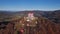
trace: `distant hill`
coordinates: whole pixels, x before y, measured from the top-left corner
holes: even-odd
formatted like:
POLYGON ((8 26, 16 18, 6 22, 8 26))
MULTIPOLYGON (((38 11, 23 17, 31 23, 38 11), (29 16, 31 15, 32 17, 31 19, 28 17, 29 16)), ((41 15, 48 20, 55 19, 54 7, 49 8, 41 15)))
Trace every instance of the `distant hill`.
POLYGON ((42 16, 49 19, 50 20, 56 23, 60 23, 60 10, 52 11, 45 11, 36 10, 32 11, 15 11, 17 12, 9 11, 0 11, 0 22, 2 19, 2 21, 6 19, 12 19, 13 17, 13 20, 16 16, 16 18, 20 17, 19 18, 24 16, 28 16, 26 15, 30 12, 33 12, 35 16, 42 16))
POLYGON ((47 18, 56 23, 60 23, 60 10, 56 10, 56 11, 49 12, 45 12, 45 14, 43 16, 47 18))

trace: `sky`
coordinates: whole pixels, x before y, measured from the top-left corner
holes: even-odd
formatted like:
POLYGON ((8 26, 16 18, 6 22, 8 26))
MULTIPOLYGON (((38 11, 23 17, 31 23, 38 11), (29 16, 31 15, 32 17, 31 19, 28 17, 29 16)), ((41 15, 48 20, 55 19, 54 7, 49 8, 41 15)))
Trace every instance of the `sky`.
POLYGON ((42 10, 46 11, 53 10, 60 10, 60 0, 0 0, 0 10, 4 10, 17 11, 30 10, 42 10))

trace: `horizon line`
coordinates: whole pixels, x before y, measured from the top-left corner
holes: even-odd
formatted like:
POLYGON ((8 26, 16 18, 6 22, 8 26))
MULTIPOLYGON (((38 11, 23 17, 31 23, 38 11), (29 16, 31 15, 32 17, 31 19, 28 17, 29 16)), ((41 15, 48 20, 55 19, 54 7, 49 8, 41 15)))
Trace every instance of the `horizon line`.
POLYGON ((53 11, 60 10, 60 9, 48 10, 35 10, 37 9, 33 10, 1 10, 0 8, 0 11, 53 11))

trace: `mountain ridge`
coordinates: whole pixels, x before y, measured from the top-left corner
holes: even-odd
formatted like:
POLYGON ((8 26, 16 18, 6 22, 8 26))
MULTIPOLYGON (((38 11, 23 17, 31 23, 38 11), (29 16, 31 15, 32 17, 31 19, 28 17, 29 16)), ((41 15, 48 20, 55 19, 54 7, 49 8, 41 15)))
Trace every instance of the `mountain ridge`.
POLYGON ((25 13, 27 16, 27 14, 32 12, 33 14, 34 12, 34 16, 42 16, 49 19, 50 20, 56 23, 60 23, 60 10, 50 11, 44 11, 38 10, 34 10, 32 11, 20 11, 14 12, 10 11, 12 12, 8 11, 0 11, 0 18, 6 19, 7 18, 12 18, 18 16, 16 17, 21 16, 25 16, 25 13))

